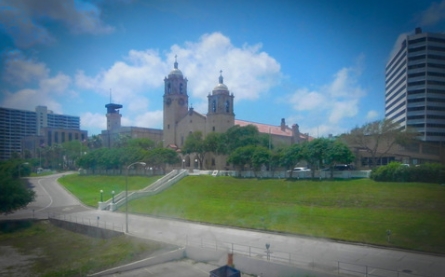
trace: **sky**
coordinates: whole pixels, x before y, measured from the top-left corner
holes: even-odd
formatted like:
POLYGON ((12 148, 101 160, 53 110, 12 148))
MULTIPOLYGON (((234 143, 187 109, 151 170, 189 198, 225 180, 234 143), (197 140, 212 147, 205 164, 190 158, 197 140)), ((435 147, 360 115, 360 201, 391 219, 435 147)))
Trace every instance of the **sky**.
POLYGON ((317 137, 341 134, 366 123, 384 118, 385 66, 402 38, 420 26, 424 32, 445 32, 445 1, 409 0, 304 0, 223 0, 97 0, 93 1, 29 0, 0 0, 0 107, 34 111, 36 106, 43 105, 57 114, 80 116, 82 130, 87 130, 89 135, 95 135, 106 129, 106 104, 111 102, 121 104, 122 125, 162 129, 163 79, 172 71, 176 55, 180 71, 188 80, 189 102, 195 110, 203 114, 207 113, 207 96, 217 84, 221 69, 226 84, 235 97, 234 111, 236 119, 279 126, 283 117, 289 126, 298 124, 301 132, 317 137))

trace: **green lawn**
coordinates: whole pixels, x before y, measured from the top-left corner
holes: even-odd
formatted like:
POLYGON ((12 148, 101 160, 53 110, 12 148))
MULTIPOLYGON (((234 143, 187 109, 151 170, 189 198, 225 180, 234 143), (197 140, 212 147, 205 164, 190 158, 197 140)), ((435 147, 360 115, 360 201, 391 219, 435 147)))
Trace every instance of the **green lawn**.
MULTIPOLYGON (((437 184, 409 183, 380 183, 367 179, 338 181, 315 181, 303 180, 293 181, 282 179, 240 179, 229 177, 189 176, 169 189, 157 195, 132 201, 129 205, 130 212, 198 221, 239 227, 281 232, 402 248, 431 252, 445 253, 445 187, 437 184), (389 243, 387 240, 386 232, 389 228, 393 232, 389 243)), ((79 177, 80 178, 101 180, 105 177, 79 177)), ((110 177, 109 182, 121 177, 110 177)), ((134 181, 142 177, 129 177, 134 181)), ((96 185, 95 192, 100 188, 96 185)))
POLYGON ((89 273, 97 272, 112 267, 146 258, 157 251, 167 251, 174 247, 157 242, 139 239, 128 236, 120 236, 108 239, 94 238, 59 228, 46 221, 2 221, 0 225, 0 248, 5 246, 0 253, 0 258, 7 263, 9 258, 14 260, 8 267, 4 267, 1 276, 40 276, 44 277, 61 276, 85 276, 89 273), (11 255, 9 247, 20 254, 20 258, 13 257, 18 254, 11 255))
MULTIPOLYGON (((94 207, 97 207, 101 195, 99 190, 103 190, 103 201, 105 201, 112 198, 112 191, 114 191, 116 195, 125 190, 126 182, 126 176, 82 176, 78 174, 73 174, 71 175, 67 175, 59 179, 59 182, 78 198, 86 205, 94 207)), ((148 177, 134 176, 128 176, 128 191, 143 189, 161 177, 159 176, 148 177)))

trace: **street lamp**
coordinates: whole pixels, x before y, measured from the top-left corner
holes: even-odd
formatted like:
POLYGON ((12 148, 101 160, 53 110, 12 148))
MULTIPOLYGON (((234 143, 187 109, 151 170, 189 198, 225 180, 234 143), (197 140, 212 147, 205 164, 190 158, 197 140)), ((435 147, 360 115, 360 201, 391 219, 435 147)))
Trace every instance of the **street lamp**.
POLYGON ((128 181, 129 169, 134 165, 139 164, 144 166, 147 164, 143 162, 135 162, 127 166, 126 179, 126 192, 125 196, 126 212, 126 233, 130 232, 128 230, 128 181))
POLYGON ((103 190, 100 190, 100 202, 103 202, 103 190))
POLYGON ((185 158, 184 160, 183 158, 182 163, 182 168, 184 169, 185 158))
POLYGON ((114 204, 115 203, 114 198, 115 191, 110 192, 112 193, 112 204, 114 204))
POLYGON ((18 169, 18 176, 20 180, 21 176, 21 172, 20 174, 22 165, 27 165, 30 163, 26 162, 25 163, 19 164, 18 169))

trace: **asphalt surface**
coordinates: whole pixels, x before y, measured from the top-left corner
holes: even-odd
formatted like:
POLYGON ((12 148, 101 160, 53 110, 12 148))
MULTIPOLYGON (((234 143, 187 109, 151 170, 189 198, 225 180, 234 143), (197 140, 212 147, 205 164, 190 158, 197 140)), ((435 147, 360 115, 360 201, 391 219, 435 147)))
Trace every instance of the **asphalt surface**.
MULTIPOLYGON (((269 243, 272 259, 290 259, 296 265, 304 266, 319 265, 318 270, 325 268, 329 270, 339 265, 346 268, 367 267, 371 276, 372 271, 377 276, 410 276, 403 273, 424 276, 445 276, 445 257, 421 253, 353 244, 341 243, 327 240, 232 228, 174 220, 135 215, 130 214, 128 222, 129 235, 180 245, 192 245, 210 247, 225 247, 229 251, 241 252, 247 255, 260 257, 265 255, 265 244, 269 243)), ((26 218, 47 218, 49 214, 60 214, 68 220, 81 220, 85 222, 94 222, 100 225, 125 230, 126 222, 124 213, 95 210, 83 206, 78 200, 58 184, 57 180, 62 174, 29 179, 37 195, 35 201, 29 204, 27 208, 6 216, 0 216, 0 220, 26 218)), ((127 275, 130 276, 150 276, 148 273, 144 275, 127 275)))

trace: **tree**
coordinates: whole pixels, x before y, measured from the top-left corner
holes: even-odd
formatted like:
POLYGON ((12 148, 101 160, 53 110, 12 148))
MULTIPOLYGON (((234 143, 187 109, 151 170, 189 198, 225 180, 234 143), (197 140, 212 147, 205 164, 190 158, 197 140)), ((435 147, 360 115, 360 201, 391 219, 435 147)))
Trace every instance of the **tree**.
POLYGON ((311 170, 311 175, 314 179, 315 171, 323 166, 323 160, 326 155, 326 150, 327 152, 329 140, 325 138, 318 138, 308 142, 303 143, 301 151, 302 159, 306 160, 311 170))
POLYGON ((248 146, 239 147, 234 150, 229 156, 227 161, 233 164, 234 166, 239 168, 239 172, 243 170, 246 164, 252 166, 252 157, 256 147, 253 145, 246 145, 248 146))
POLYGON ((256 146, 251 158, 251 163, 254 170, 254 171, 258 171, 261 167, 262 165, 266 165, 267 166, 270 162, 271 154, 269 150, 266 147, 262 146, 256 146))
POLYGON ((19 178, 14 178, 13 175, 12 169, 18 167, 11 163, 14 163, 10 161, 0 164, 0 205, 0 214, 8 214, 14 211, 27 206, 31 202, 35 199, 35 192, 29 188, 24 185, 19 178))
POLYGON ((203 139, 203 135, 201 131, 196 131, 192 133, 186 138, 184 145, 182 149, 183 153, 188 154, 190 154, 195 153, 197 159, 199 163, 199 168, 202 169, 203 161, 204 163, 205 156, 208 151, 206 147, 203 139))
POLYGON ((297 163, 304 158, 303 155, 303 149, 301 144, 294 144, 290 146, 283 149, 280 161, 280 164, 286 168, 291 170, 290 177, 291 179, 292 177, 293 170, 292 170, 297 163))
POLYGON ((241 127, 239 125, 235 125, 227 130, 225 134, 225 142, 227 147, 226 149, 228 154, 240 147, 251 145, 260 145, 265 147, 269 147, 269 139, 267 135, 260 134, 256 126, 252 125, 249 125, 241 127))
POLYGON ((154 167, 158 167, 162 168, 163 172, 165 172, 165 165, 168 164, 172 165, 180 162, 180 159, 177 152, 172 149, 166 148, 156 148, 147 152, 147 153, 144 159, 147 163, 148 164, 153 166, 154 167))
POLYGON ((399 124, 387 119, 385 119, 365 124, 363 126, 352 129, 349 133, 342 136, 341 139, 345 141, 348 146, 367 152, 371 156, 372 163, 371 167, 376 166, 378 157, 380 158, 392 150, 395 145, 406 145, 415 140, 418 134, 414 131, 412 129, 402 130, 399 124))
POLYGON ((88 137, 87 145, 88 143, 88 148, 92 150, 94 149, 98 149, 102 147, 103 145, 103 141, 101 137, 102 136, 96 135, 92 135, 89 139, 88 137))
POLYGON ((341 141, 337 140, 335 141, 329 141, 328 144, 328 148, 325 154, 323 161, 324 161, 324 165, 329 167, 330 169, 330 173, 332 179, 333 177, 333 171, 334 167, 332 167, 336 164, 347 164, 351 163, 354 159, 354 155, 353 154, 346 144, 345 144, 341 141))

